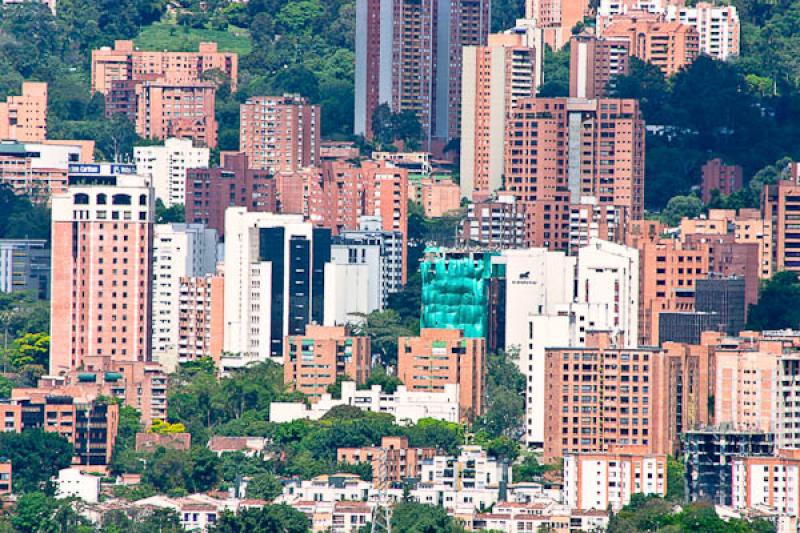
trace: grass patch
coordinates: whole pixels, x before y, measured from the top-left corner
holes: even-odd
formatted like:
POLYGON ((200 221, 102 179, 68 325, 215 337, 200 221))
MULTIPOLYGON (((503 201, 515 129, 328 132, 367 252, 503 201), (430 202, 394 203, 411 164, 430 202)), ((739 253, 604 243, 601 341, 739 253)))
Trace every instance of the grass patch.
POLYGON ((231 26, 227 31, 204 29, 196 29, 164 22, 159 22, 151 25, 142 30, 135 40, 136 46, 142 50, 161 51, 165 50, 172 51, 197 51, 200 42, 217 42, 220 51, 236 52, 241 56, 248 54, 252 48, 252 41, 248 30, 231 26))

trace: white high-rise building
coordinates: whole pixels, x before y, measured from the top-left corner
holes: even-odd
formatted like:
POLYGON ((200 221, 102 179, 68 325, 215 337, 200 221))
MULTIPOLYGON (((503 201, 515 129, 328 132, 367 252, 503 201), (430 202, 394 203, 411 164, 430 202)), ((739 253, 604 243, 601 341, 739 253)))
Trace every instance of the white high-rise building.
POLYGON ((579 250, 576 258, 561 252, 542 249, 508 250, 495 260, 506 264, 506 349, 519 351, 518 364, 526 379, 525 442, 533 447, 544 441, 544 368, 546 348, 584 346, 588 332, 595 330, 609 331, 622 347, 635 347, 638 331, 638 250, 605 241, 595 240, 579 250))
POLYGON ((232 355, 223 358, 223 367, 235 367, 272 358, 278 362, 283 362, 283 340, 286 335, 304 335, 306 325, 312 321, 322 325, 324 316, 325 266, 330 262, 331 248, 331 231, 326 228, 315 228, 300 215, 289 215, 249 212, 244 208, 232 207, 227 209, 225 218, 224 305, 224 351, 232 355))
POLYGON ((210 149, 203 147, 193 147, 191 139, 183 139, 171 138, 166 140, 163 146, 146 146, 134 148, 134 155, 138 174, 151 177, 157 198, 161 199, 167 208, 176 205, 186 205, 186 170, 193 168, 207 168, 209 164, 210 149))
POLYGON ((153 258, 152 330, 152 349, 156 358, 166 360, 177 357, 179 330, 180 281, 182 277, 196 277, 211 274, 215 271, 217 260, 217 231, 202 224, 191 224, 176 223, 154 225, 153 258))

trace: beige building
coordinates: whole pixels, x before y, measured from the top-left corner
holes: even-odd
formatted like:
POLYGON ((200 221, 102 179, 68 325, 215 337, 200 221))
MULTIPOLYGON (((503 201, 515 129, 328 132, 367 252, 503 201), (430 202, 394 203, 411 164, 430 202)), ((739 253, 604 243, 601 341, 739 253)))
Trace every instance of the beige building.
POLYGON ((285 95, 280 97, 252 97, 240 106, 240 152, 246 153, 252 169, 268 170, 273 173, 282 172, 295 172, 308 167, 318 167, 320 163, 320 133, 321 115, 320 106, 310 104, 306 99, 296 95, 285 95))
POLYGON ((483 413, 486 372, 486 357, 485 338, 464 338, 461 330, 447 329, 421 329, 419 337, 399 337, 398 342, 398 376, 411 392, 417 391, 442 392, 447 384, 459 385, 460 403, 460 410, 465 417, 470 419, 483 413))
POLYGON ((149 139, 187 138, 192 140, 196 146, 215 148, 217 143, 217 125, 215 115, 215 84, 206 82, 186 82, 146 81, 136 86, 136 131, 141 137, 149 139))
POLYGON ((113 81, 124 81, 163 80, 169 83, 194 84, 203 80, 206 72, 214 70, 222 73, 229 79, 232 90, 236 90, 238 79, 238 54, 229 52, 220 52, 216 43, 210 42, 200 43, 197 52, 142 51, 135 48, 133 41, 119 40, 114 42, 114 47, 105 47, 92 51, 92 91, 106 94, 110 90, 113 81))
POLYGON ((17 96, 9 96, 5 102, 0 102, 0 140, 14 140, 22 142, 40 142, 45 140, 47 136, 47 119, 48 87, 46 83, 32 82, 23 82, 22 87, 22 94, 17 96))
POLYGON ((504 156, 507 119, 519 99, 535 96, 535 90, 539 83, 537 72, 541 67, 537 62, 537 52, 524 34, 491 34, 487 46, 468 46, 463 48, 460 176, 461 195, 471 199, 475 195, 482 199, 503 188, 504 156))
POLYGON ((328 327, 308 324, 304 336, 286 336, 284 342, 284 381, 286 385, 309 396, 312 402, 318 401, 327 391, 328 386, 336 384, 337 377, 345 377, 360 384, 365 382, 369 374, 371 362, 370 338, 362 336, 348 336, 345 327, 328 327))

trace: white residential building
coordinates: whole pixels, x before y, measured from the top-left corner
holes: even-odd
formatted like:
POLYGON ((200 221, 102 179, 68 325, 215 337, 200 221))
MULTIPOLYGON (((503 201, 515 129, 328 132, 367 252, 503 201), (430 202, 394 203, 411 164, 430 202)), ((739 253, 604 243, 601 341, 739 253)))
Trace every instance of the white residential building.
POLYGON ((217 261, 217 231, 200 224, 175 223, 154 225, 153 256, 152 329, 152 349, 156 359, 168 361, 178 358, 180 295, 181 277, 197 277, 214 273, 217 261))
POLYGON ((774 509, 778 514, 793 517, 800 517, 800 455, 797 450, 781 450, 776 457, 764 457, 752 456, 735 458, 732 465, 733 473, 731 486, 732 490, 732 506, 736 509, 748 509, 758 507, 774 509))
POLYGON ((717 5, 707 2, 699 2, 692 7, 671 5, 667 9, 667 20, 676 20, 684 24, 693 26, 699 34, 699 52, 724 61, 740 55, 740 23, 736 6, 730 5, 717 5))
POLYGON ((319 401, 308 407, 304 403, 274 402, 270 404, 270 421, 278 423, 302 419, 320 420, 331 408, 342 405, 356 406, 366 411, 392 414, 398 423, 408 423, 413 424, 424 418, 431 418, 455 423, 459 423, 459 396, 458 385, 446 384, 442 392, 412 392, 402 385, 392 394, 384 393, 379 385, 374 385, 368 390, 357 390, 356 382, 342 382, 341 387, 341 399, 335 401, 330 394, 324 394, 319 401))
POLYGON ((329 326, 343 325, 362 321, 361 316, 383 308, 382 287, 382 263, 380 244, 354 244, 334 244, 331 249, 331 262, 325 266, 325 300, 324 325, 329 326))
POLYGON ((622 447, 618 452, 569 454, 564 457, 564 486, 563 490, 565 503, 573 509, 606 511, 609 507, 616 512, 629 503, 632 495, 637 494, 665 496, 667 491, 667 459, 665 455, 655 455, 637 450, 626 451, 622 447))
POLYGON ((638 252, 634 249, 601 240, 592 240, 589 245, 579 249, 576 257, 568 256, 563 252, 541 249, 505 250, 500 257, 492 261, 506 264, 506 351, 518 351, 518 364, 522 373, 526 376, 526 399, 525 442, 532 447, 544 442, 544 382, 545 348, 584 346, 587 332, 594 330, 607 330, 623 347, 634 347, 638 332, 638 252))
POLYGON ((193 147, 191 139, 168 138, 161 146, 143 146, 134 148, 134 156, 138 174, 151 177, 157 198, 161 199, 167 207, 186 204, 186 170, 193 168, 208 168, 210 152, 206 147, 193 147))
POLYGON ((77 498, 87 503, 96 503, 99 501, 101 476, 94 474, 84 474, 80 469, 74 468, 67 468, 59 471, 56 483, 56 498, 77 498))
MULTIPOLYGON (((335 238, 333 248, 347 247, 348 251, 348 263, 357 262, 366 262, 370 269, 370 277, 376 276, 376 282, 380 297, 380 310, 386 307, 389 294, 397 292, 402 288, 403 258, 403 234, 398 231, 383 231, 381 217, 377 216, 360 216, 358 230, 344 230, 335 238), (373 246, 377 246, 380 251, 380 270, 372 263, 373 253, 368 250, 373 246), (357 257, 350 259, 351 250, 356 250, 357 257)), ((370 293, 376 289, 370 284, 370 293)))
POLYGON ((226 209, 225 225, 224 298, 224 350, 235 355, 222 358, 223 368, 240 367, 252 362, 264 361, 270 358, 281 364, 283 360, 283 338, 288 335, 303 335, 308 322, 324 323, 324 307, 325 265, 330 262, 330 229, 318 228, 303 220, 303 215, 286 215, 250 212, 240 206, 226 209))
POLYGON ((360 501, 367 502, 371 497, 372 482, 365 481, 355 474, 342 473, 333 475, 322 475, 309 480, 293 479, 284 485, 283 494, 276 499, 274 503, 313 502, 360 501))

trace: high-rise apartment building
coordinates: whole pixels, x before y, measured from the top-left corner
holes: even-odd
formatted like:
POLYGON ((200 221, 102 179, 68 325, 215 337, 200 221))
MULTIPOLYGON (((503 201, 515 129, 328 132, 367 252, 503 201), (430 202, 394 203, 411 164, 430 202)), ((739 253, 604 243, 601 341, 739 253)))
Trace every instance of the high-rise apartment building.
POLYGON ((499 194, 495 197, 491 197, 481 201, 475 201, 469 204, 459 237, 460 242, 465 245, 474 245, 489 249, 511 249, 523 247, 525 238, 525 220, 523 208, 513 195, 505 194, 499 194))
POLYGON ((441 392, 447 384, 459 385, 459 405, 463 417, 470 419, 483 414, 486 373, 486 353, 485 340, 481 338, 465 338, 460 330, 452 329, 431 329, 421 328, 419 337, 399 337, 398 342, 398 376, 410 392, 420 391, 441 392))
POLYGON ((467 46, 463 48, 463 65, 461 97, 461 139, 460 176, 461 196, 471 198, 475 195, 482 199, 503 188, 503 181, 506 123, 512 109, 520 98, 534 97, 537 84, 537 52, 524 34, 514 33, 490 34, 487 46, 467 46))
POLYGON ((238 79, 238 57, 236 53, 218 51, 217 44, 212 42, 199 43, 198 52, 143 51, 134 48, 133 41, 119 40, 114 42, 114 47, 104 47, 92 51, 92 91, 105 94, 111 89, 113 81, 137 81, 163 79, 172 83, 195 83, 203 80, 205 72, 214 70, 222 72, 230 82, 232 90, 236 90, 238 79))
POLYGON ((358 0, 356 7, 355 133, 370 137, 372 133, 372 114, 380 104, 388 104, 393 112, 411 111, 418 116, 425 135, 424 146, 429 148, 433 138, 444 140, 457 137, 460 125, 462 46, 485 46, 489 31, 490 17, 488 0, 358 0))
POLYGON ((539 445, 544 441, 545 407, 543 392, 545 385, 545 349, 553 347, 585 346, 589 335, 594 331, 605 331, 621 346, 631 348, 636 346, 638 287, 638 257, 634 249, 602 241, 593 241, 590 245, 579 250, 577 257, 541 248, 522 250, 505 250, 501 257, 495 259, 496 269, 502 264, 505 275, 505 349, 517 351, 520 370, 526 378, 526 392, 525 441, 531 445, 539 445))
POLYGON ((679 410, 676 402, 681 394, 677 387, 677 380, 672 377, 681 364, 671 365, 668 357, 657 348, 617 348, 610 343, 607 335, 599 333, 587 340, 587 346, 580 348, 552 348, 546 350, 544 395, 545 399, 544 454, 545 461, 554 461, 568 453, 591 452, 606 452, 617 446, 641 446, 649 452, 658 454, 673 453, 677 445, 677 436, 675 414, 679 410))
POLYGON ((319 105, 311 105, 306 99, 296 95, 285 95, 280 97, 250 97, 240 108, 240 151, 247 155, 251 168, 269 171, 274 174, 278 172, 294 172, 307 167, 319 167, 321 110, 319 105))
POLYGON ((148 361, 151 357, 151 301, 154 194, 148 179, 135 175, 134 165, 100 164, 71 166, 68 192, 53 197, 51 332, 50 374, 54 374, 81 366, 84 357, 92 355, 107 355, 120 360, 148 361))
POLYGON ((178 362, 185 362, 207 357, 211 357, 218 364, 222 356, 224 327, 224 278, 220 275, 208 275, 196 277, 181 277, 178 310, 178 362))
POLYGON ((565 98, 523 98, 512 113, 507 135, 505 166, 506 189, 524 205, 526 214, 526 243, 530 246, 564 250, 568 248, 570 232, 570 203, 581 203, 585 197, 595 197, 598 206, 612 205, 624 210, 630 220, 642 219, 644 210, 644 125, 637 101, 624 99, 604 99, 592 100, 565 98))
POLYGON ((224 350, 235 355, 237 361, 230 364, 245 364, 270 358, 283 362, 283 341, 285 336, 305 334, 306 325, 313 322, 321 324, 324 319, 325 266, 331 259, 331 230, 324 228, 316 228, 300 215, 278 215, 267 213, 248 212, 244 207, 231 207, 226 212, 225 264, 224 273, 224 350))
POLYGON ((721 195, 729 195, 740 190, 743 186, 743 170, 741 166, 724 164, 720 158, 716 158, 708 161, 702 166, 702 198, 704 203, 709 203, 712 195, 712 191, 716 190, 721 195))
POLYGON ((30 291, 35 298, 45 300, 50 298, 50 280, 51 258, 50 249, 46 240, 32 239, 0 239, 0 292, 7 293, 12 293, 20 291, 30 291))
POLYGON ((166 139, 172 137, 191 140, 198 146, 215 148, 217 143, 217 125, 215 115, 215 98, 216 88, 214 84, 206 82, 183 83, 163 81, 145 81, 136 87, 137 102, 135 123, 137 134, 146 139, 166 139))
POLYGON ((209 164, 210 150, 206 147, 194 147, 191 139, 168 138, 162 146, 144 146, 134 147, 134 156, 138 175, 150 176, 157 198, 163 201, 166 207, 186 204, 187 169, 196 169, 207 168, 209 164))
POLYGON ((796 272, 800 272, 800 234, 797 230, 800 220, 800 184, 795 179, 791 180, 780 180, 774 184, 768 185, 763 188, 761 206, 764 220, 771 225, 772 242, 772 265, 773 273, 784 270, 796 272))
POLYGON ((798 450, 779 449, 774 456, 742 456, 734 458, 732 466, 733 474, 730 486, 733 494, 729 495, 733 507, 740 510, 758 508, 774 509, 781 518, 795 518, 800 516, 800 460, 800 454, 798 450))
POLYGON ((0 102, 0 140, 14 140, 22 142, 41 142, 47 138, 47 120, 48 88, 47 83, 29 82, 22 82, 22 94, 17 96, 8 96, 5 102, 0 102))
POLYGON ((693 27, 699 35, 699 52, 723 61, 739 55, 740 43, 740 23, 736 6, 730 5, 718 5, 708 2, 698 2, 688 7, 683 0, 601 0, 597 10, 600 32, 616 18, 620 16, 646 13, 657 16, 653 20, 677 21, 693 27))
POLYGON ((700 52, 699 43, 699 35, 693 26, 676 21, 665 21, 649 16, 642 17, 635 15, 614 17, 610 25, 601 31, 604 38, 627 39, 629 46, 629 54, 659 67, 666 76, 671 76, 683 68, 692 64, 700 52))
POLYGON ((628 40, 623 38, 608 38, 598 37, 585 33, 573 36, 570 40, 570 97, 594 99, 609 96, 613 89, 613 84, 616 76, 627 75, 629 70, 630 44, 628 40))
POLYGON ((186 193, 185 216, 187 222, 204 224, 217 231, 220 237, 225 237, 225 210, 234 206, 243 207, 252 212, 276 212, 277 208, 276 201, 275 182, 268 171, 251 169, 246 154, 227 154, 223 155, 221 167, 209 168, 188 169, 186 177, 186 193))
POLYGON ((311 402, 316 402, 326 393, 329 386, 334 385, 338 377, 343 377, 362 385, 369 376, 371 361, 370 339, 365 336, 348 335, 345 327, 328 327, 309 324, 305 329, 305 334, 296 336, 290 335, 285 338, 283 353, 284 383, 292 389, 299 391, 309 397, 311 402))
POLYGON ((526 0, 526 19, 535 21, 538 28, 542 29, 544 33, 544 41, 553 48, 557 49, 567 44, 577 24, 583 22, 585 17, 590 13, 590 0, 526 0))
POLYGON ((155 359, 173 361, 178 359, 181 282, 182 278, 204 276, 215 271, 217 259, 217 232, 200 224, 175 223, 154 225, 153 258, 152 341, 151 345, 155 359))
POLYGON ((694 6, 678 5, 670 5, 667 9, 667 20, 675 20, 693 27, 699 35, 699 52, 724 61, 739 56, 740 44, 740 24, 737 9, 734 5, 715 5, 709 2, 697 2, 694 6))

